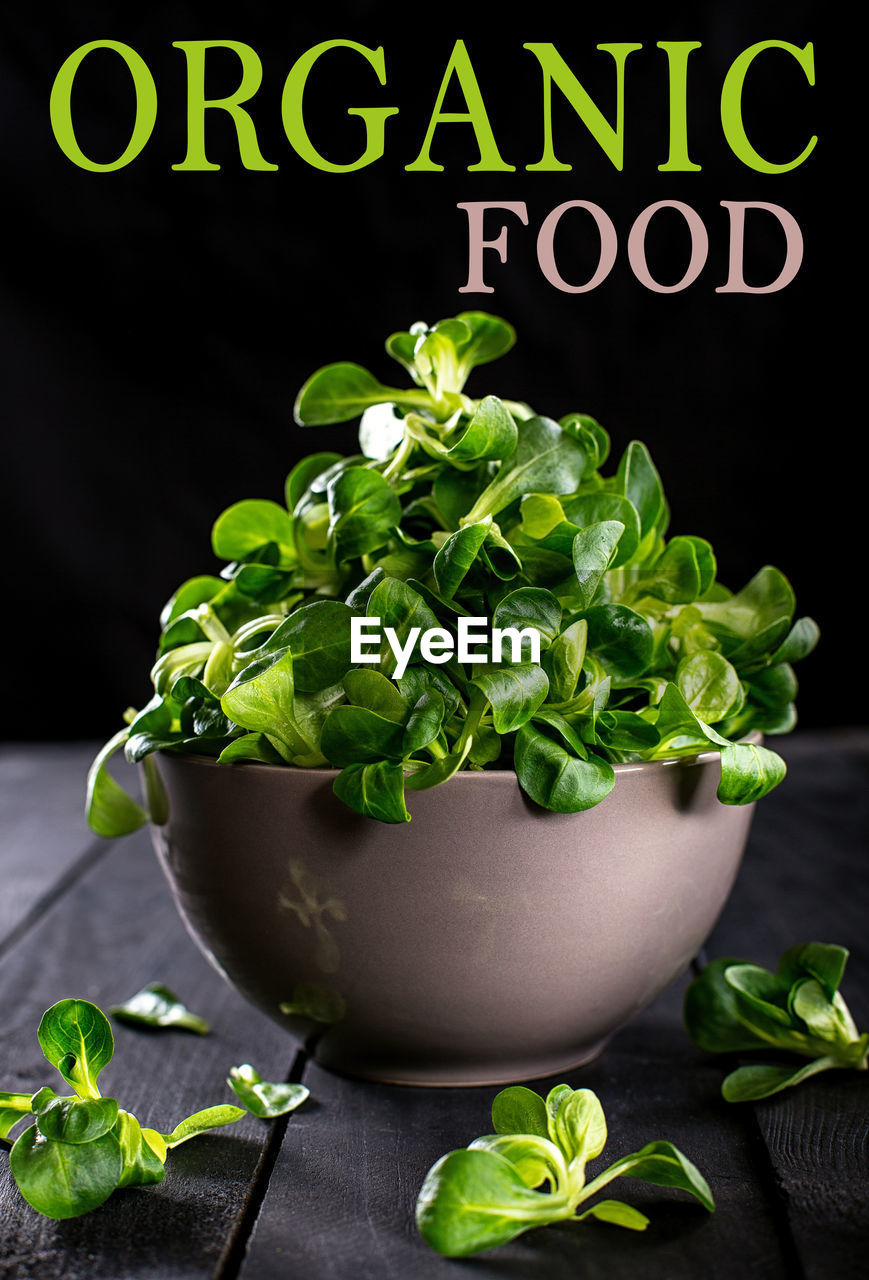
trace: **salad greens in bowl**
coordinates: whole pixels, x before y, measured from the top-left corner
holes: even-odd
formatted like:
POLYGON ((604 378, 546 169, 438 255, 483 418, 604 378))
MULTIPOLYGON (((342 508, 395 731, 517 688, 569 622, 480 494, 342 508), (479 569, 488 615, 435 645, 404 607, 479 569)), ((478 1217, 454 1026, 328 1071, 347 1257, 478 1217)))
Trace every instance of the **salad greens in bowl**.
POLYGON ((719 801, 740 806, 760 798, 783 778, 784 763, 756 737, 787 732, 795 722, 793 663, 814 648, 819 630, 810 618, 795 618, 794 592, 781 572, 767 565, 735 594, 718 581, 715 553, 701 536, 667 536, 670 515, 660 478, 645 445, 633 440, 613 465, 608 434, 591 416, 573 412, 555 422, 523 403, 463 391, 470 371, 508 352, 516 336, 508 322, 482 312, 467 312, 429 327, 419 322, 385 343, 410 385, 386 385, 356 363, 331 364, 311 376, 297 396, 297 423, 315 428, 359 418, 359 455, 317 452, 297 463, 286 479, 284 501, 242 499, 220 515, 212 530, 212 550, 225 567, 182 583, 163 610, 152 697, 101 750, 89 774, 88 817, 97 834, 118 836, 162 815, 164 802, 152 753, 335 771, 334 792, 351 810, 384 823, 409 822, 407 795, 444 784, 463 771, 510 770, 531 802, 562 814, 592 809, 613 791, 616 765, 720 753, 719 801), (147 808, 130 798, 107 772, 107 760, 122 748, 129 762, 145 762, 147 808))
POLYGON ((766 566, 736 594, 719 584, 713 547, 699 536, 667 536, 670 509, 646 446, 633 441, 611 465, 607 432, 592 418, 574 412, 555 422, 522 403, 463 391, 469 372, 507 352, 515 339, 509 323, 478 311, 391 335, 386 348, 405 370, 404 387, 383 384, 358 364, 332 364, 311 376, 295 402, 298 423, 318 428, 360 417, 358 455, 316 452, 289 472, 283 502, 246 498, 218 516, 211 537, 223 570, 184 581, 164 609, 151 699, 101 751, 89 774, 89 818, 96 832, 118 836, 151 819, 155 847, 186 922, 206 953, 245 996, 307 1041, 322 1065, 365 1077, 415 1084, 509 1083, 568 1069, 595 1056, 611 1033, 682 972, 713 926, 734 881, 755 801, 782 779, 785 765, 760 739, 793 726, 793 666, 817 641, 815 623, 794 617, 794 594, 779 570, 766 566), (145 806, 129 798, 107 770, 108 757, 120 750, 145 773, 145 806))

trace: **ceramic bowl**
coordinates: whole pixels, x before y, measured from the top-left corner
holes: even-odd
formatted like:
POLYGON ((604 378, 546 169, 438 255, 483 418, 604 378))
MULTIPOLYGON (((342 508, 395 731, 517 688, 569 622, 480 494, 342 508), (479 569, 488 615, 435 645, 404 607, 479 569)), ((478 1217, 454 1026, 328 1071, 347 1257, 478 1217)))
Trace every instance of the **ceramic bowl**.
POLYGON ((177 904, 195 940, 228 981, 257 1006, 301 1037, 322 1066, 353 1075, 397 1083, 439 1085, 498 1084, 563 1072, 596 1056, 608 1037, 682 972, 707 937, 731 891, 754 807, 724 807, 715 796, 721 770, 716 752, 689 760, 616 765, 616 787, 598 807, 567 816, 542 810, 524 796, 512 771, 462 772, 438 788, 410 794, 411 824, 388 826, 353 814, 331 792, 334 772, 243 764, 224 766, 194 757, 156 757, 169 806, 166 822, 153 828, 155 845, 177 904))

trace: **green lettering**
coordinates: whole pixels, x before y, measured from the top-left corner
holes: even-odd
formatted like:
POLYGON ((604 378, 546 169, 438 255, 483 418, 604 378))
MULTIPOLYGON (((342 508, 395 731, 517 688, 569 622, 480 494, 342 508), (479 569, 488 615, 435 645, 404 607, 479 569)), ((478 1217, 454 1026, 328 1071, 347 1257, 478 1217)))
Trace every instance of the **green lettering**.
POLYGON ((52 131, 61 150, 78 167, 95 172, 110 172, 124 167, 137 157, 149 139, 154 127, 157 111, 157 94, 154 80, 146 64, 136 51, 126 44, 110 40, 97 40, 79 47, 63 62, 52 87, 49 106, 52 131), (85 156, 78 145, 71 117, 71 93, 76 73, 84 58, 95 49, 109 49, 119 54, 126 64, 132 77, 136 98, 136 115, 133 130, 126 148, 116 160, 108 163, 98 163, 85 156))
POLYGON ((514 172, 515 166, 505 163, 499 153, 477 79, 464 42, 459 39, 455 44, 443 77, 435 105, 420 152, 413 162, 405 166, 405 171, 420 172, 442 172, 444 167, 431 160, 430 149, 436 127, 443 123, 457 123, 470 124, 474 131, 480 155, 479 162, 469 165, 468 171, 491 171, 514 172), (453 73, 457 78, 468 110, 464 112, 443 112, 442 107, 453 73))
POLYGON ((385 120, 399 111, 396 107, 347 108, 347 114, 361 117, 365 125, 366 149, 357 160, 347 164, 337 164, 326 160, 312 144, 305 125, 303 111, 303 98, 306 82, 312 68, 321 55, 334 48, 349 48, 362 55, 375 71, 380 85, 386 85, 384 48, 380 46, 374 50, 352 41, 336 39, 318 44, 301 56, 292 67, 284 86, 281 107, 283 124, 287 137, 297 154, 310 165, 327 172, 342 173, 358 170, 382 157, 384 151, 385 120))
POLYGON ((817 136, 813 135, 804 149, 794 160, 781 164, 773 163, 760 156, 748 140, 742 116, 742 91, 748 68, 760 52, 773 48, 784 50, 796 60, 804 72, 809 85, 814 86, 815 81, 813 51, 813 45, 809 43, 802 49, 782 41, 770 40, 760 42, 746 49, 735 59, 724 80, 721 99, 721 117, 724 134, 733 153, 749 167, 762 173, 782 173, 794 169, 804 162, 813 149, 817 141, 817 136))
POLYGON ((552 44, 548 43, 527 43, 523 45, 539 60, 543 74, 544 118, 544 151, 540 161, 526 166, 528 171, 569 171, 573 166, 558 161, 554 153, 552 133, 552 82, 556 84, 615 167, 620 171, 623 167, 624 127, 624 71, 626 59, 631 52, 642 48, 641 44, 617 43, 596 45, 597 49, 611 54, 616 62, 617 92, 616 127, 611 126, 552 44))
POLYGON ((221 165, 207 161, 205 150, 205 109, 224 109, 232 118, 237 134, 241 162, 247 170, 274 171, 279 167, 265 161, 259 150, 254 123, 248 113, 240 104, 249 101, 259 89, 262 79, 262 65, 256 52, 248 45, 234 41, 173 41, 173 46, 184 51, 187 59, 188 87, 187 127, 188 149, 184 161, 171 167, 178 171, 218 171, 221 165), (242 77, 238 89, 230 96, 220 99, 205 99, 205 52, 211 48, 227 48, 237 54, 242 66, 242 77))
POLYGON ((669 154, 667 162, 658 166, 659 171, 665 172, 684 171, 700 171, 702 166, 691 163, 688 154, 687 125, 687 63, 690 52, 701 47, 701 42, 685 41, 661 41, 656 45, 667 53, 669 67, 669 154))

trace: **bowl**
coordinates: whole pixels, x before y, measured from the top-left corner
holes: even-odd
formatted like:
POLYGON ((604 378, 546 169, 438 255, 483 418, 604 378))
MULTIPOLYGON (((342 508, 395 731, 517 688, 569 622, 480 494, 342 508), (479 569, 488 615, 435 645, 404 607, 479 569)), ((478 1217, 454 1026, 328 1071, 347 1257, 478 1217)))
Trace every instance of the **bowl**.
POLYGON ((597 808, 569 816, 542 810, 525 796, 511 771, 462 772, 440 787, 409 794, 411 824, 388 826, 354 814, 331 793, 334 771, 248 764, 222 765, 199 757, 155 756, 168 803, 166 821, 153 829, 155 847, 183 918, 202 951, 239 992, 306 1042, 310 1054, 326 1068, 369 1079, 416 1085, 499 1084, 560 1073, 594 1058, 614 1031, 647 1005, 688 966, 721 912, 738 870, 754 806, 728 807, 716 800, 720 757, 714 751, 685 760, 615 765, 616 787, 597 808))

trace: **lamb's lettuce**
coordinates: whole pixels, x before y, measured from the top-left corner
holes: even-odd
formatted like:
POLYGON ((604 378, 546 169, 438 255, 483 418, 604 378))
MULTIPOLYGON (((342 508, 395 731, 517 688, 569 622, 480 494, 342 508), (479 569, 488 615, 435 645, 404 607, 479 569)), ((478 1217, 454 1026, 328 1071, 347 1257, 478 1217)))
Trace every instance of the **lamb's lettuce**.
POLYGON ((523 1086, 513 1086, 496 1095, 492 1109, 493 1134, 475 1139, 468 1148, 447 1153, 430 1168, 419 1194, 416 1211, 417 1225, 427 1244, 448 1257, 463 1257, 503 1244, 532 1228, 559 1221, 592 1218, 633 1230, 645 1230, 649 1220, 635 1208, 617 1200, 588 1201, 619 1176, 689 1191, 710 1213, 715 1207, 708 1184, 693 1163, 669 1141, 654 1141, 587 1179, 586 1165, 601 1155, 608 1137, 604 1112, 598 1097, 589 1089, 574 1090, 560 1083, 544 1098, 523 1086))
POLYGON ((118 836, 166 815, 154 753, 193 754, 228 763, 337 768, 336 794, 359 813, 391 823, 410 820, 404 793, 441 784, 463 769, 514 768, 519 784, 538 805, 571 813, 602 802, 614 785, 615 764, 719 752, 721 763, 720 801, 745 805, 765 795, 785 774, 782 759, 756 739, 792 728, 796 685, 792 665, 812 650, 819 632, 810 618, 795 618, 794 592, 780 571, 766 565, 736 594, 718 581, 714 549, 697 536, 667 537, 669 510, 659 474, 645 445, 633 440, 608 474, 609 435, 593 418, 573 412, 557 422, 516 401, 466 395, 468 373, 507 352, 516 338, 507 322, 477 311, 391 335, 386 345, 413 385, 403 390, 351 363, 328 365, 309 378, 295 402, 298 424, 319 427, 361 416, 359 456, 317 452, 294 466, 284 485, 285 506, 266 498, 238 501, 215 521, 211 547, 226 563, 219 575, 201 575, 183 582, 164 608, 153 676, 154 698, 99 753, 89 776, 88 815, 95 832, 118 836), (528 646, 435 664, 420 650, 429 629, 450 642, 463 618, 482 618, 493 628, 534 629, 540 662, 528 646), (350 630, 357 618, 380 619, 405 656, 385 647, 377 664, 354 662, 350 630), (145 762, 146 803, 130 800, 107 770, 109 757, 123 748, 129 762, 145 762))

